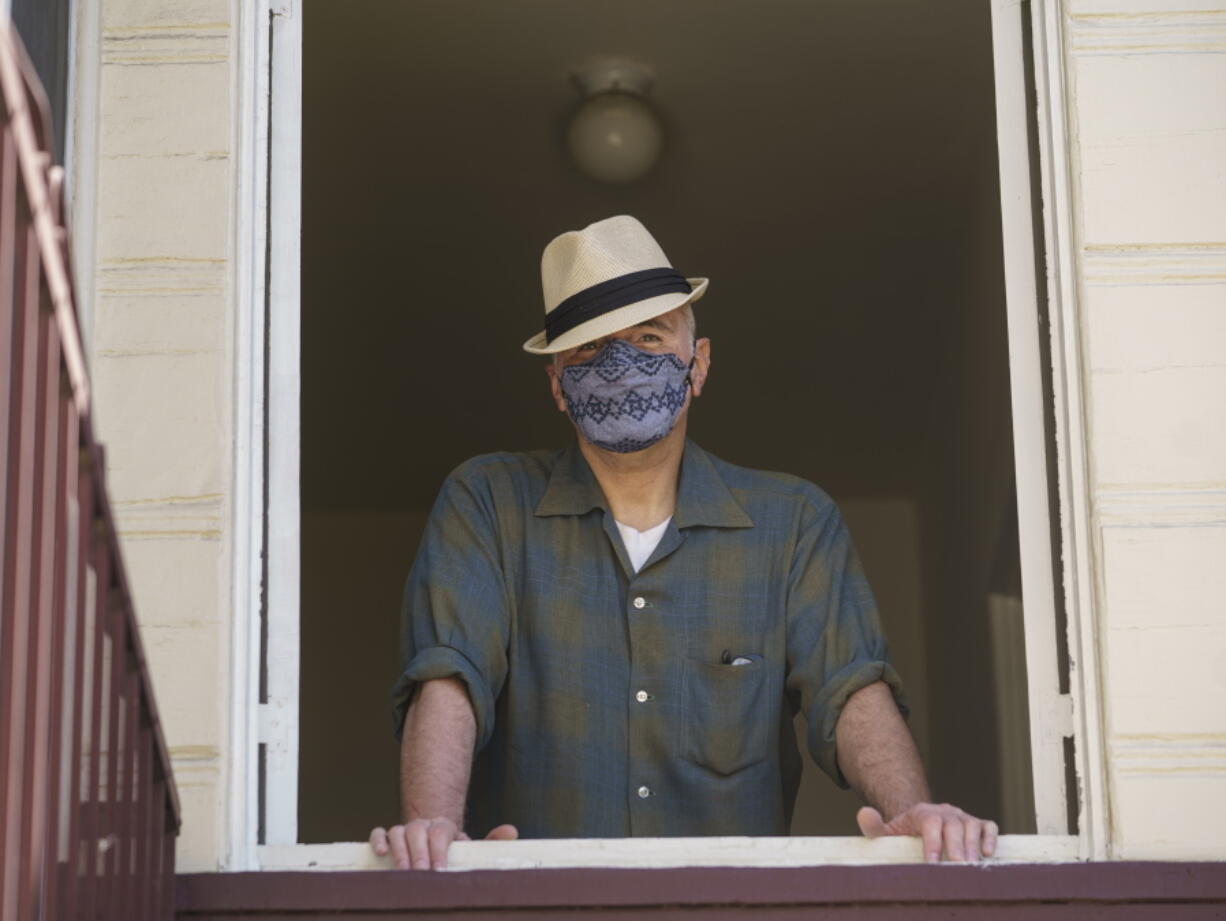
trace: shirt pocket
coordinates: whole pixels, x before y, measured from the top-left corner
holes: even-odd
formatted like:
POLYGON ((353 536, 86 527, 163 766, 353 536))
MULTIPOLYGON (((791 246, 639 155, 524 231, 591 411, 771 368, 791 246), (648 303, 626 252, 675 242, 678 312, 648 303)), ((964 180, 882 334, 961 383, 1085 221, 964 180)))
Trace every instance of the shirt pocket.
POLYGON ((686 661, 686 717, 684 757, 721 775, 733 774, 766 759, 770 728, 778 715, 768 713, 767 701, 768 673, 766 662, 760 657, 745 665, 711 664, 690 659, 686 661))

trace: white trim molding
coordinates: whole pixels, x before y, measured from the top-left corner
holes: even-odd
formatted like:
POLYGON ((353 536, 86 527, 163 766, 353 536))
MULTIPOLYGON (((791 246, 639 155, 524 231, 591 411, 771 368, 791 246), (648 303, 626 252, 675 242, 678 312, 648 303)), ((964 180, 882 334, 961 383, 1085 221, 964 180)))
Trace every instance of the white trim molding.
POLYGON ((231 5, 235 48, 232 77, 237 102, 234 125, 235 153, 233 285, 234 429, 231 580, 233 624, 231 632, 230 733, 226 834, 220 862, 223 871, 257 870, 259 760, 257 706, 259 702, 264 574, 260 562, 264 554, 265 358, 268 113, 267 10, 263 2, 245 3, 235 0, 231 5))
POLYGON ((224 869, 255 869, 261 824, 266 844, 294 844, 298 839, 298 548, 299 392, 299 239, 302 179, 302 8, 289 0, 258 0, 249 4, 235 0, 233 10, 239 29, 236 83, 240 101, 235 128, 239 153, 235 197, 234 462, 233 634, 228 829, 224 869))
POLYGON ((1095 494, 1096 514, 1099 525, 1105 528, 1156 528, 1221 527, 1226 525, 1226 481, 1218 483, 1194 484, 1099 484, 1095 494))
MULTIPOLYGON (((70 9, 70 46, 68 76, 69 95, 65 136, 66 195, 69 212, 73 268, 76 285, 75 302, 87 361, 92 352, 96 281, 97 205, 101 69, 99 54, 101 39, 101 4, 73 2, 70 9)), ((6 14, 11 5, 5 0, 6 14)))
POLYGON ((1226 780, 1226 734, 1169 733, 1165 734, 1122 734, 1111 736, 1110 749, 1116 773, 1124 777, 1143 777, 1161 779, 1175 779, 1192 776, 1226 780))
POLYGON ((301 7, 288 0, 259 0, 250 4, 234 1, 232 9, 238 29, 234 82, 238 89, 235 128, 238 144, 235 196, 235 410, 233 592, 230 790, 223 869, 254 869, 261 825, 264 843, 293 844, 297 840, 299 597, 299 307, 301 143, 301 7))
POLYGON ((1226 285, 1226 243, 1207 242, 1203 243, 1150 243, 1085 245, 1081 253, 1086 286, 1105 287, 1152 285, 1226 285))
MULTIPOLYGON (((797 837, 624 838, 620 839, 538 839, 507 841, 456 841, 449 847, 447 871, 559 868, 810 867, 837 865, 884 865, 924 863, 921 840, 913 837, 886 837, 872 840, 860 837, 797 837)), ((392 868, 390 856, 376 857, 367 842, 260 847, 261 870, 304 871, 378 870, 392 868)), ((980 862, 984 867, 1012 863, 1058 863, 1078 860, 1078 841, 1074 836, 1004 835, 999 838, 996 857, 980 862)))
POLYGON ((1100 55, 1226 53, 1226 10, 1217 9, 1191 10, 1184 9, 1140 12, 1087 12, 1070 14, 1068 18, 1070 51, 1077 56, 1100 55))
POLYGON ((270 844, 294 844, 297 840, 299 701, 300 551, 300 292, 302 37, 302 2, 275 0, 269 4, 269 128, 273 141, 269 150, 268 212, 276 218, 268 222, 267 459, 265 489, 267 508, 266 646, 265 651, 267 727, 273 730, 264 740, 264 842, 270 844))
POLYGON ((1042 189, 1046 277, 1049 316, 1064 589, 1078 785, 1078 826, 1081 856, 1086 859, 1108 859, 1111 855, 1107 764, 1104 737, 1098 611, 1103 588, 1096 579, 1087 416, 1084 403, 1087 379, 1077 277, 1078 237, 1075 210, 1075 140, 1070 137, 1070 108, 1073 90, 1068 79, 1062 4, 1059 0, 1034 0, 1030 3, 1039 160, 1042 189))
POLYGON ((1056 625, 1056 592, 1052 561, 1042 355, 1039 338, 1039 293, 1037 288, 1028 104, 1024 52, 1024 20, 1017 0, 992 0, 992 20, 998 142, 1014 458, 1023 604, 1022 608, 1030 734, 1029 741, 1037 832, 1041 834, 1067 834, 1068 820, 1064 740, 1071 729, 1066 718, 1068 703, 1060 688, 1056 625))

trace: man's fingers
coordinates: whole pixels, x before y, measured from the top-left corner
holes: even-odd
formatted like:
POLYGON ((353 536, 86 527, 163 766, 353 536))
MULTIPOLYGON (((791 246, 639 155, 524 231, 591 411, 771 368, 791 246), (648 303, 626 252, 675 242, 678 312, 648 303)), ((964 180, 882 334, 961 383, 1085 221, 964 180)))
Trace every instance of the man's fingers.
POLYGON ((991 857, 995 856, 998 836, 998 827, 996 822, 989 820, 984 823, 984 832, 982 849, 985 857, 991 857))
POLYGON ((430 869, 430 857, 427 833, 428 823, 416 819, 405 827, 405 834, 408 846, 409 858, 413 869, 430 869))
POLYGON ((873 807, 864 806, 856 813, 856 819, 862 833, 866 838, 876 838, 887 834, 887 829, 881 813, 873 807))
POLYGON ((517 828, 513 825, 509 824, 503 824, 492 829, 486 836, 486 840, 515 840, 519 837, 517 828))
POLYGON ((939 862, 942 849, 942 832, 943 824, 940 814, 930 813, 921 820, 920 832, 922 837, 925 860, 930 863, 939 862))
POLYGON ((984 827, 984 823, 974 817, 968 817, 963 821, 965 854, 966 859, 970 861, 977 861, 981 859, 981 843, 984 827))
POLYGON ((429 827, 427 834, 429 849, 429 859, 431 868, 438 870, 446 867, 449 845, 456 838, 457 829, 451 822, 434 820, 429 827))
POLYGON ((397 825, 388 830, 388 841, 395 866, 400 869, 410 869, 410 857, 405 834, 405 826, 397 825))
POLYGON ((949 816, 944 819, 944 840, 946 856, 953 861, 965 861, 965 838, 963 824, 959 818, 949 816))
POLYGON ((369 842, 373 851, 379 856, 385 856, 388 852, 388 841, 386 829, 379 827, 375 827, 371 832, 369 838, 369 842))

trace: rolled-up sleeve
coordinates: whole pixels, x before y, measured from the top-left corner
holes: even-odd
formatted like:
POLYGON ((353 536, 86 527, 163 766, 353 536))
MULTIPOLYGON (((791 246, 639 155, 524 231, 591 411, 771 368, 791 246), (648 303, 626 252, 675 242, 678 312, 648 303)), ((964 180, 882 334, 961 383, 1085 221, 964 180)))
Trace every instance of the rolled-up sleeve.
POLYGON ((798 699, 806 718, 808 748, 817 765, 841 787, 849 786, 838 765, 835 729, 846 700, 858 690, 879 680, 888 684, 903 715, 907 714, 900 677, 891 664, 875 600, 841 514, 833 502, 823 492, 804 505, 788 585, 788 661, 787 688, 798 699))
POLYGON ((510 613, 492 498, 478 468, 465 464, 446 479, 431 513, 405 587, 401 618, 401 674, 391 691, 393 726, 397 740, 401 735, 407 708, 418 685, 435 678, 458 677, 466 685, 476 722, 476 750, 483 748, 493 733, 495 702, 506 678, 510 613))

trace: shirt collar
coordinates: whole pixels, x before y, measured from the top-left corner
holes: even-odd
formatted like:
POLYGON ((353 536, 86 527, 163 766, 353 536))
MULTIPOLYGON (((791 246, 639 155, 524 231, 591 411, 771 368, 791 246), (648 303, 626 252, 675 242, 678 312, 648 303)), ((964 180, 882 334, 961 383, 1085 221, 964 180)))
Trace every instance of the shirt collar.
MULTIPOLYGON (((719 474, 710 455, 688 438, 683 452, 673 524, 678 528, 699 525, 718 527, 753 527, 754 523, 733 495, 719 474)), ((608 511, 607 501, 576 440, 561 452, 553 468, 545 491, 535 510, 536 516, 581 515, 596 507, 608 511)))

